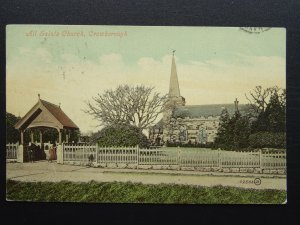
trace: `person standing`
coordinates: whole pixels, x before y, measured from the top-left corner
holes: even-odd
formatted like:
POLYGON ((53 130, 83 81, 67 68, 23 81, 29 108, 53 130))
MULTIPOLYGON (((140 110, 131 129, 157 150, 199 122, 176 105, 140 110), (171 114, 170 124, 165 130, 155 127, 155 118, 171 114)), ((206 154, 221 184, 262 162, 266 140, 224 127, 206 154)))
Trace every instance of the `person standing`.
POLYGON ((49 156, 48 161, 51 162, 53 162, 51 161, 56 159, 56 150, 55 152, 56 146, 54 142, 53 146, 49 149, 49 156))

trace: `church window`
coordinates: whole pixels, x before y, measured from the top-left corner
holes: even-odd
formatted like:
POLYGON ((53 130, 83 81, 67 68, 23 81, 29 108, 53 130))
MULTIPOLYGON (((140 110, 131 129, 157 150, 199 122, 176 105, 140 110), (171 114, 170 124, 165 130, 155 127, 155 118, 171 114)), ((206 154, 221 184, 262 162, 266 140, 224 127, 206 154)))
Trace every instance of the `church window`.
POLYGON ((179 140, 182 142, 187 141, 187 132, 186 127, 182 126, 179 128, 179 140))
POLYGON ((198 136, 199 143, 201 143, 206 144, 207 140, 207 136, 208 136, 206 129, 204 127, 200 127, 199 129, 198 136))

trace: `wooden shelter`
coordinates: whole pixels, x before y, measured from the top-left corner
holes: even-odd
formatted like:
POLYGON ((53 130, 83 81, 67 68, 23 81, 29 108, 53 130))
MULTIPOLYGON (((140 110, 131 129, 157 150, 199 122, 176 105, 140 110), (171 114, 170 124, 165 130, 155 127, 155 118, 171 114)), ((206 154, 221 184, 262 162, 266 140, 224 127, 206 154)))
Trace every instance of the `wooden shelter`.
MULTIPOLYGON (((60 106, 61 105, 56 105, 47 101, 40 99, 40 94, 39 97, 38 101, 28 112, 21 120, 16 123, 15 128, 21 132, 21 145, 25 144, 24 143, 24 130, 32 128, 36 128, 40 129, 40 143, 42 143, 42 133, 41 129, 45 127, 50 128, 54 128, 58 131, 59 135, 59 146, 62 142, 62 131, 64 130, 68 131, 73 130, 77 130, 79 129, 75 123, 64 113, 60 106)), ((33 134, 31 131, 31 142, 33 142, 33 134)), ((66 138, 67 143, 69 135, 67 133, 66 138)))

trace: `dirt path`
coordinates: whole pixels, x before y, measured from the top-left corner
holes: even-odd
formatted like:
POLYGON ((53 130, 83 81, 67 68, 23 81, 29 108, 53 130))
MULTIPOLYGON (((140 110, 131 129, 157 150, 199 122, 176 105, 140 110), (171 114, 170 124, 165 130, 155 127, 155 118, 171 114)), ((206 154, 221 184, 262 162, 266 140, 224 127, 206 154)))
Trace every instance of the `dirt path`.
POLYGON ((46 161, 39 161, 41 162, 29 163, 7 163, 6 172, 7 179, 11 179, 21 181, 46 182, 44 181, 55 182, 63 181, 61 180, 76 182, 88 182, 92 180, 99 182, 111 182, 115 181, 120 182, 136 182, 146 184, 158 184, 162 183, 175 184, 181 184, 203 186, 216 186, 214 185, 231 186, 244 188, 267 189, 271 189, 286 190, 286 176, 277 177, 269 175, 262 176, 257 174, 227 174, 223 173, 215 174, 201 172, 187 171, 144 170, 124 169, 109 169, 91 168, 79 166, 67 165, 61 165, 54 162, 50 163, 46 161))

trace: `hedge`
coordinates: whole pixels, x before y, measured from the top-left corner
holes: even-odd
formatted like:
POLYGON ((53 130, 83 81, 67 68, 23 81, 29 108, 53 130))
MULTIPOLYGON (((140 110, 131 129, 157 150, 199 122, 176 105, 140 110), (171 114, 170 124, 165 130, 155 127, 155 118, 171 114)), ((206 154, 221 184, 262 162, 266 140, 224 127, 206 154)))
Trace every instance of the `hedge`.
POLYGON ((286 133, 284 132, 275 133, 269 132, 256 132, 258 133, 251 134, 249 137, 249 143, 251 147, 256 148, 269 148, 267 147, 276 148, 286 148, 286 133))

